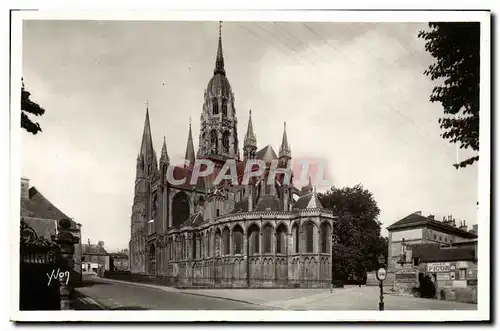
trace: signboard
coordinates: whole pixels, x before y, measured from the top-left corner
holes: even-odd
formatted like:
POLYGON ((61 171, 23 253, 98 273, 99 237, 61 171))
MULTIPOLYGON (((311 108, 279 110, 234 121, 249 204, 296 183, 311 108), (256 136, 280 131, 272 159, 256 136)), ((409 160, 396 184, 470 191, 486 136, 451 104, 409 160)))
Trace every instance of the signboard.
POLYGON ((436 274, 436 280, 439 281, 446 281, 450 280, 450 274, 446 273, 440 273, 436 274))
POLYGON ((477 286, 477 279, 468 279, 467 282, 467 286, 477 286))
POLYGON ((377 279, 381 281, 384 281, 386 279, 387 275, 386 269, 382 268, 380 268, 379 270, 378 268, 377 275, 377 279))
POLYGON ((402 283, 416 283, 418 280, 418 275, 417 271, 413 270, 401 270, 396 273, 395 278, 397 282, 402 283))
POLYGON ((445 263, 428 263, 427 266, 427 271, 433 273, 446 272, 450 272, 451 268, 450 265, 451 264, 447 262, 445 263))

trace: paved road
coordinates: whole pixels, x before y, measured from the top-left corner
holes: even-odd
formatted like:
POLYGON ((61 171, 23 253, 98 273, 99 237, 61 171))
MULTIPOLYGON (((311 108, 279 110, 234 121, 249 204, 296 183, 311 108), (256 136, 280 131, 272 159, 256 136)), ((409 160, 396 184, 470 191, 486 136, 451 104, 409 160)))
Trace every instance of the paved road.
MULTIPOLYGON (((378 310, 379 292, 378 287, 348 287, 341 289, 334 289, 332 293, 327 289, 233 289, 229 290, 217 289, 182 290, 154 285, 134 285, 130 283, 92 277, 86 279, 86 285, 77 290, 86 297, 79 301, 75 309, 96 309, 97 305, 105 306, 104 309, 121 310, 131 309, 186 310, 297 310, 378 310)), ((446 301, 411 297, 405 296, 385 295, 385 310, 476 310, 478 305, 446 301)))
POLYGON ((178 291, 170 291, 114 282, 93 277, 85 280, 85 284, 77 289, 77 292, 91 299, 77 299, 75 302, 75 309, 80 310, 88 310, 97 308, 92 303, 93 300, 105 309, 116 310, 268 310, 272 308, 230 300, 196 295, 183 293, 178 291))

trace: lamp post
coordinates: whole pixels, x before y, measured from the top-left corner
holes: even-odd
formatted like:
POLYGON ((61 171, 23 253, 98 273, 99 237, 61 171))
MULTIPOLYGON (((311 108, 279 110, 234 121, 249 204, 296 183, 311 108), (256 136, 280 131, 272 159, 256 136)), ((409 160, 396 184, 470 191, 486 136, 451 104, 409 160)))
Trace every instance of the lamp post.
POLYGON ((386 278, 387 274, 387 272, 384 265, 385 263, 385 258, 382 254, 378 257, 379 267, 379 268, 376 275, 378 280, 379 280, 380 294, 379 310, 382 311, 384 310, 383 293, 383 282, 386 278))

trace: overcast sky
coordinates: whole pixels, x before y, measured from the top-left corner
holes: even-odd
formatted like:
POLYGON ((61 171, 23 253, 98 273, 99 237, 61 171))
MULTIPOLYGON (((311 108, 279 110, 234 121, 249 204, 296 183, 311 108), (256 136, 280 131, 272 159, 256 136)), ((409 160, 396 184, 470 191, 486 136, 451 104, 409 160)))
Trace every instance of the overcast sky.
MULTIPOLYGON (((252 23, 224 22, 223 27, 223 47, 227 76, 235 93, 240 149, 248 120, 248 109, 252 109, 252 117, 259 148, 270 144, 278 151, 285 120, 293 157, 326 159, 332 184, 339 187, 361 184, 372 192, 381 210, 380 220, 384 228, 408 214, 417 211, 438 216, 451 215, 469 225, 476 224, 477 164, 457 171, 452 165, 456 160, 456 147, 441 138, 438 119, 442 113, 441 105, 427 102, 434 83, 422 74, 433 60, 424 49, 424 42, 417 37, 418 30, 427 28, 426 24, 376 23, 252 23)), ((191 115, 196 150, 204 90, 213 73, 218 35, 216 22, 39 21, 25 21, 23 35, 23 74, 25 83, 34 100, 46 109, 46 115, 37 119, 44 131, 36 136, 22 132, 22 174, 59 208, 82 225, 83 242, 102 240, 110 251, 128 247, 137 155, 140 147, 146 103, 148 99, 154 146, 159 157, 164 135, 171 159, 180 160, 185 152, 189 119, 191 115)), ((460 150, 460 159, 470 154, 460 150)))

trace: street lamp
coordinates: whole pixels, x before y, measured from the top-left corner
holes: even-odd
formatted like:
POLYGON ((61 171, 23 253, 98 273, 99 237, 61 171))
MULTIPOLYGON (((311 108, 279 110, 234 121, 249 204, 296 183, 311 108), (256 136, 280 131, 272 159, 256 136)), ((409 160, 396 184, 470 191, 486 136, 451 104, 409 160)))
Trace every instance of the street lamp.
POLYGON ((384 310, 383 293, 383 282, 386 278, 387 274, 387 272, 385 268, 385 258, 382 254, 378 256, 379 268, 376 275, 378 280, 379 280, 380 294, 379 310, 381 311, 384 310))

